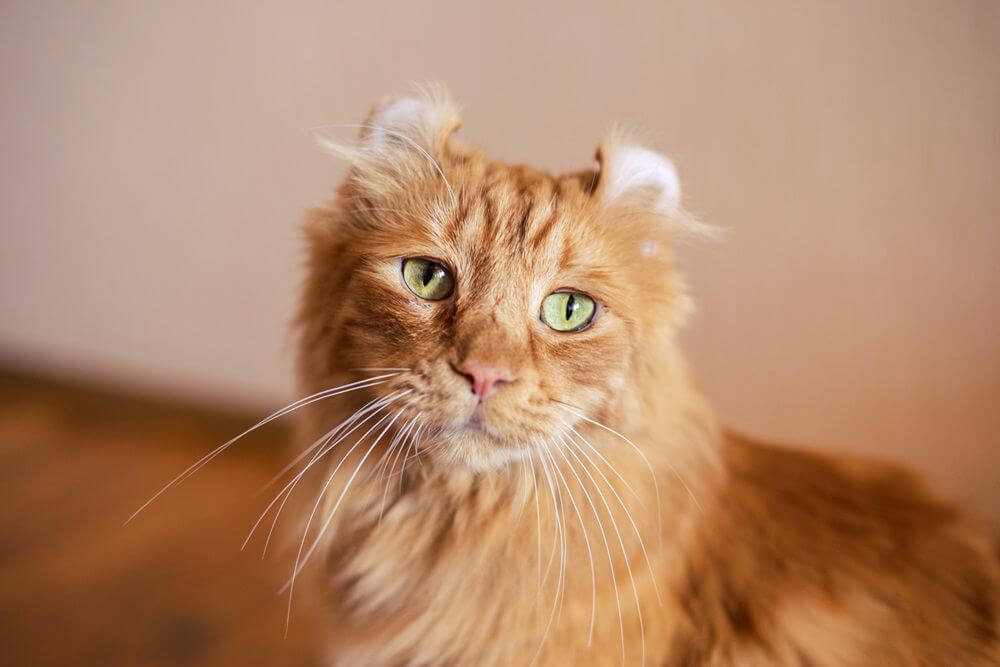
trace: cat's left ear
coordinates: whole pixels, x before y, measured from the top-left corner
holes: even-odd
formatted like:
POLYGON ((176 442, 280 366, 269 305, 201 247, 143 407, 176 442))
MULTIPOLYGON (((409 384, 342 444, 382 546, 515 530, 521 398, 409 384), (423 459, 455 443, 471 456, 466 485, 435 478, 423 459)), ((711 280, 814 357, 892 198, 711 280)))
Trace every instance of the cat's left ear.
POLYGON ((428 86, 409 96, 389 97, 376 104, 361 124, 358 142, 353 145, 344 145, 322 135, 317 135, 317 141, 329 151, 347 159, 354 167, 352 179, 364 190, 381 191, 404 187, 411 180, 422 175, 443 177, 442 164, 448 152, 449 138, 461 124, 458 111, 443 86, 428 86))
POLYGON ((654 151, 613 135, 601 143, 597 151, 597 159, 600 165, 599 176, 594 195, 607 207, 620 206, 643 209, 655 214, 673 216, 681 212, 681 187, 676 168, 668 158, 654 151))
POLYGON ((418 152, 438 156, 445 152, 448 139, 459 128, 461 121, 458 110, 443 87, 438 86, 422 90, 412 96, 386 98, 374 107, 362 125, 359 148, 371 157, 398 158, 400 153, 418 152))

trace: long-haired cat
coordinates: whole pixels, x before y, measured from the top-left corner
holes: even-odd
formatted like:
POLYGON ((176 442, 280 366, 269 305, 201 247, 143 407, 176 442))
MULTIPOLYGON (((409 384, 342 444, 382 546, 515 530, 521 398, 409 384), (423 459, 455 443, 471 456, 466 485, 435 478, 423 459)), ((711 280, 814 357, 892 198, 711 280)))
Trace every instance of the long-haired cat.
POLYGON ((334 201, 310 214, 306 229, 310 253, 300 319, 300 386, 313 397, 305 427, 312 469, 323 469, 295 567, 322 559, 322 575, 292 585, 322 588, 329 611, 328 637, 334 665, 810 665, 998 665, 998 567, 985 531, 927 491, 917 477, 894 466, 774 447, 725 433, 691 380, 676 338, 690 305, 671 253, 676 237, 700 230, 681 205, 678 180, 671 162, 618 132, 599 145, 597 168, 558 176, 492 161, 454 136, 460 119, 446 96, 439 92, 387 100, 371 111, 354 146, 328 145, 352 165, 334 201))

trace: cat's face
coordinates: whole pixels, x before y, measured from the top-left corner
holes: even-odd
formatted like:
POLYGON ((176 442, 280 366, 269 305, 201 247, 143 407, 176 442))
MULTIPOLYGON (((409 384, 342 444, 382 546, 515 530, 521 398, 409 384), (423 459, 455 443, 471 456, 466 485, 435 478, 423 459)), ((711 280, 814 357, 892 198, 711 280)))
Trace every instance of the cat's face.
POLYGON ((641 148, 602 149, 602 170, 554 178, 530 169, 495 164, 449 139, 454 123, 449 109, 428 101, 399 100, 376 109, 353 156, 354 167, 333 208, 316 213, 308 226, 313 253, 302 317, 304 328, 301 372, 310 391, 361 377, 392 374, 363 398, 396 397, 382 409, 403 425, 414 419, 423 426, 435 457, 483 469, 523 457, 530 447, 543 447, 580 418, 578 413, 595 415, 631 392, 644 358, 643 347, 665 342, 684 306, 664 247, 669 239, 664 217, 676 212, 676 183, 669 162, 641 148))

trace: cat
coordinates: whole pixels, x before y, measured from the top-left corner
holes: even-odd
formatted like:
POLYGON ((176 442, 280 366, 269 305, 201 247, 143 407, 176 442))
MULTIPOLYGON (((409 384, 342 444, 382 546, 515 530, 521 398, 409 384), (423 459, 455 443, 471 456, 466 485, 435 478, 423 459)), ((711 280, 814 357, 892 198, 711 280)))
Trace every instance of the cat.
POLYGON ((761 444, 723 430, 692 380, 676 338, 691 305, 672 252, 678 238, 707 230, 682 207, 678 174, 670 161, 624 132, 613 132, 599 145, 596 167, 558 176, 492 161, 458 139, 459 113, 442 88, 379 102, 362 123, 357 144, 324 143, 351 165, 334 201, 311 212, 305 226, 309 261, 298 320, 298 375, 310 399, 301 426, 313 472, 323 467, 295 561, 300 588, 322 591, 330 619, 326 627, 332 665, 575 665, 737 666, 998 665, 998 561, 983 527, 928 491, 917 476, 896 466, 761 444), (307 585, 303 568, 310 556, 323 562, 307 585))

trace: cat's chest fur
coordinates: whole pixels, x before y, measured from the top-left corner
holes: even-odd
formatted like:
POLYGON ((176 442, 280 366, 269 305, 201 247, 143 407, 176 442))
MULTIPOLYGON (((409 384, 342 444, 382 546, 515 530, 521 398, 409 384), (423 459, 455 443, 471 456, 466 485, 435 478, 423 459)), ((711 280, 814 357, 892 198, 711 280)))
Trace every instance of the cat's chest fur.
POLYGON ((623 650, 630 665, 665 651, 664 605, 657 600, 667 596, 652 581, 664 578, 664 545, 639 541, 637 531, 649 530, 655 514, 636 515, 632 521, 613 513, 624 505, 634 512, 640 507, 606 492, 606 501, 561 487, 558 494, 540 477, 485 485, 473 479, 419 480, 383 506, 378 493, 361 490, 339 524, 338 536, 329 544, 327 578, 334 614, 334 652, 343 664, 542 664, 620 664, 623 650))

